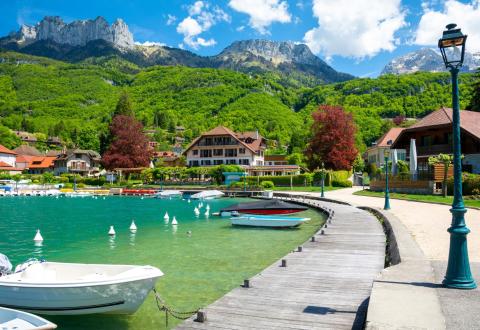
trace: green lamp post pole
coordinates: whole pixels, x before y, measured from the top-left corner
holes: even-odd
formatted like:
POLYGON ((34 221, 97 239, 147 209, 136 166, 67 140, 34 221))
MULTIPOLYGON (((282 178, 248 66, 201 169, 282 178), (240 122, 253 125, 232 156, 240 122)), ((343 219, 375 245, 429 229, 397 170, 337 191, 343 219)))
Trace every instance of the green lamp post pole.
POLYGON ((389 210, 390 208, 389 188, 389 177, 388 166, 389 154, 389 150, 385 150, 384 152, 385 170, 385 197, 384 210, 389 210))
POLYGON ((471 231, 466 227, 464 216, 466 212, 462 195, 462 179, 461 146, 460 115, 458 83, 458 78, 459 68, 463 65, 466 37, 455 24, 449 24, 438 44, 446 67, 450 70, 452 79, 452 113, 453 145, 454 189, 454 198, 451 210, 452 216, 452 222, 448 231, 450 234, 450 245, 447 270, 443 283, 447 288, 472 289, 476 288, 476 284, 472 276, 470 269, 467 245, 467 234, 471 231))
POLYGON ((321 198, 324 198, 325 197, 324 192, 325 174, 325 167, 323 162, 322 161, 321 178, 321 198))

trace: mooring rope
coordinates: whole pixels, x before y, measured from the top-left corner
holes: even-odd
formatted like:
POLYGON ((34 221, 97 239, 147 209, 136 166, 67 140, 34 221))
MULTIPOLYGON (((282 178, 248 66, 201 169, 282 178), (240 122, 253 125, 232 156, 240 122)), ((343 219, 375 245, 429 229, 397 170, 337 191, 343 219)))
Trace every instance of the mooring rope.
POLYGON ((175 318, 181 320, 185 320, 189 318, 194 314, 198 312, 198 309, 194 311, 184 312, 182 312, 174 310, 166 305, 165 302, 155 288, 153 288, 153 290, 157 307, 160 312, 164 311, 165 313, 166 323, 166 327, 168 327, 168 316, 170 315, 175 318))

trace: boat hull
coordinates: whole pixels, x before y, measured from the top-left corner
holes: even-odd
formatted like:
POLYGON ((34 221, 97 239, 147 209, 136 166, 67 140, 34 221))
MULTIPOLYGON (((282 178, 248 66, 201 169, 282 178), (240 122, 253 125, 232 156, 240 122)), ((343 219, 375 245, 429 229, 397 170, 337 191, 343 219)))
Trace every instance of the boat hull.
POLYGON ((301 212, 304 210, 294 209, 244 209, 240 211, 242 212, 241 213, 251 214, 260 215, 280 215, 291 214, 299 212, 301 212))
POLYGON ((270 217, 264 216, 266 217, 258 216, 241 216, 237 217, 232 217, 231 219, 232 225, 243 226, 261 227, 282 228, 288 228, 295 227, 300 225, 304 222, 309 220, 309 218, 290 218, 270 217))
POLYGON ((138 309, 154 286, 157 278, 150 278, 141 280, 129 282, 112 284, 89 286, 55 287, 38 287, 4 286, 0 285, 0 306, 23 310, 29 312, 47 315, 74 315, 99 313, 118 314, 132 314, 138 309))

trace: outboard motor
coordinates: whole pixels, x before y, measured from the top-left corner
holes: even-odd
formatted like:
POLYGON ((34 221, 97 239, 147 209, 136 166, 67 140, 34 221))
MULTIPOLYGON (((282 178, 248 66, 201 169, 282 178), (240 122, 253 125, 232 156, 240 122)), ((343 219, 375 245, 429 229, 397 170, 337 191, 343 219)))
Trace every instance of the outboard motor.
POLYGON ((11 273, 12 269, 12 265, 7 256, 4 255, 0 253, 0 276, 6 275, 11 273))

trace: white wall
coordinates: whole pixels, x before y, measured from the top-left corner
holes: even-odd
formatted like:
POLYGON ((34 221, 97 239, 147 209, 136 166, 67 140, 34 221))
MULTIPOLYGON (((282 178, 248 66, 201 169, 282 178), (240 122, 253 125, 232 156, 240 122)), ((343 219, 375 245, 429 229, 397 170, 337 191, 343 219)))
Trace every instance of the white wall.
POLYGON ((0 153, 0 162, 4 162, 8 164, 13 167, 16 167, 16 156, 11 154, 0 153))
POLYGON ((472 172, 476 174, 480 174, 480 154, 468 154, 470 155, 465 155, 462 161, 463 164, 466 165, 472 165, 472 172))

